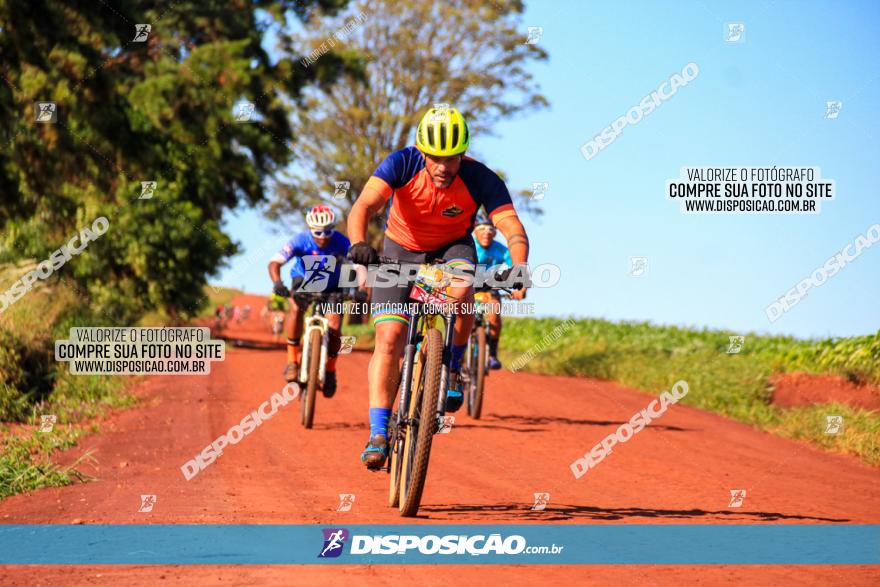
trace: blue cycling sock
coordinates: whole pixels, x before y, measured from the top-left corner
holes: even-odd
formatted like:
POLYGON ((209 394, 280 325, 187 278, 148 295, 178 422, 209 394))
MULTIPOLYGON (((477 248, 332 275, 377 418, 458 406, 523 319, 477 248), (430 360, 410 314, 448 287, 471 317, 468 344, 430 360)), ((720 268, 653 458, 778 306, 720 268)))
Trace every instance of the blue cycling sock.
POLYGON ((391 413, 391 409, 387 408, 369 408, 370 434, 371 438, 372 437, 379 433, 387 438, 388 423, 391 413))
POLYGON ((452 350, 452 357, 451 366, 452 370, 456 370, 460 369, 463 356, 466 348, 466 343, 461 345, 453 345, 452 350))

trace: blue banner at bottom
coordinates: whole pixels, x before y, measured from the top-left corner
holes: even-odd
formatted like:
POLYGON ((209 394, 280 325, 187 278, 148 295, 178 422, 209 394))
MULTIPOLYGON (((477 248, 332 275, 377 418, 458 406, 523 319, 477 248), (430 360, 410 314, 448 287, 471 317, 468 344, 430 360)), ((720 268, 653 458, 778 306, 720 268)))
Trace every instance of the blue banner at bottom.
POLYGON ((351 525, 304 525, 0 525, 0 564, 448 564, 880 564, 880 525, 452 525, 351 525))

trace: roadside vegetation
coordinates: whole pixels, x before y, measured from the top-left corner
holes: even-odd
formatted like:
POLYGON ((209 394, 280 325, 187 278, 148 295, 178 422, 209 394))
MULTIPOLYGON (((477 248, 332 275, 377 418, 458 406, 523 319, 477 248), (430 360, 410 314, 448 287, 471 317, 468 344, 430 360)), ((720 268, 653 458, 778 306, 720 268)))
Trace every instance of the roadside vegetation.
MULTIPOLYGON (((76 287, 55 279, 37 283, 34 290, 0 314, 0 498, 44 487, 64 485, 87 478, 77 468, 88 456, 62 468, 51 461, 55 452, 74 446, 81 437, 99 431, 102 418, 112 409, 130 407, 136 403, 129 389, 139 378, 84 375, 70 375, 65 366, 54 361, 54 341, 68 338, 69 327, 101 324, 101 317, 90 314, 79 302, 76 287), (54 416, 56 420, 50 431, 40 431, 41 416, 54 416)), ((209 301, 201 315, 208 316, 217 305, 229 302, 238 291, 205 287, 204 294, 209 301)), ((143 315, 137 325, 142 326, 167 324, 171 319, 161 311, 143 315)), ((26 266, 0 265, 0 280, 5 273, 25 271, 26 266)))
POLYGON ((655 325, 645 322, 613 322, 597 319, 510 319, 505 320, 500 355, 506 367, 517 365, 521 357, 535 354, 519 368, 528 372, 601 378, 657 394, 681 378, 689 382, 690 390, 683 403, 718 413, 786 437, 805 440, 834 451, 854 454, 872 465, 880 465, 880 413, 838 404, 826 404, 786 409, 773 405, 771 377, 775 374, 798 372, 839 375, 856 384, 880 384, 880 334, 818 341, 800 340, 791 337, 744 334, 744 345, 738 353, 728 353, 731 332, 655 325), (844 433, 835 435, 825 434, 827 414, 844 416, 844 433), (563 334, 549 346, 541 341, 555 330, 563 334), (544 347, 542 353, 532 350, 544 347))

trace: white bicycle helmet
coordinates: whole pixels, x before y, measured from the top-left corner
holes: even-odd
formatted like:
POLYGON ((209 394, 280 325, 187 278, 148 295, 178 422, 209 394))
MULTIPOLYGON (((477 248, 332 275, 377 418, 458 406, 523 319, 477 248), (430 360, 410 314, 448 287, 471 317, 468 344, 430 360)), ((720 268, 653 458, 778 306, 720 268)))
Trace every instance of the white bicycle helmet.
POLYGON ((335 224, 335 214, 332 209, 324 205, 320 205, 312 208, 306 215, 306 222, 309 228, 315 230, 333 228, 335 224))

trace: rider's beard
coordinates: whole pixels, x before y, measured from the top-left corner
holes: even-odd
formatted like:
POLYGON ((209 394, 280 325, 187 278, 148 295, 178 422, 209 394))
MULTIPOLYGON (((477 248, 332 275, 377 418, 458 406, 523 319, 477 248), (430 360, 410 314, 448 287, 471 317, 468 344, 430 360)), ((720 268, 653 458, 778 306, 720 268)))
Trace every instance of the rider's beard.
POLYGON ((429 171, 429 174, 435 187, 439 189, 444 189, 449 187, 455 178, 455 174, 446 173, 442 175, 440 174, 431 174, 429 171))

